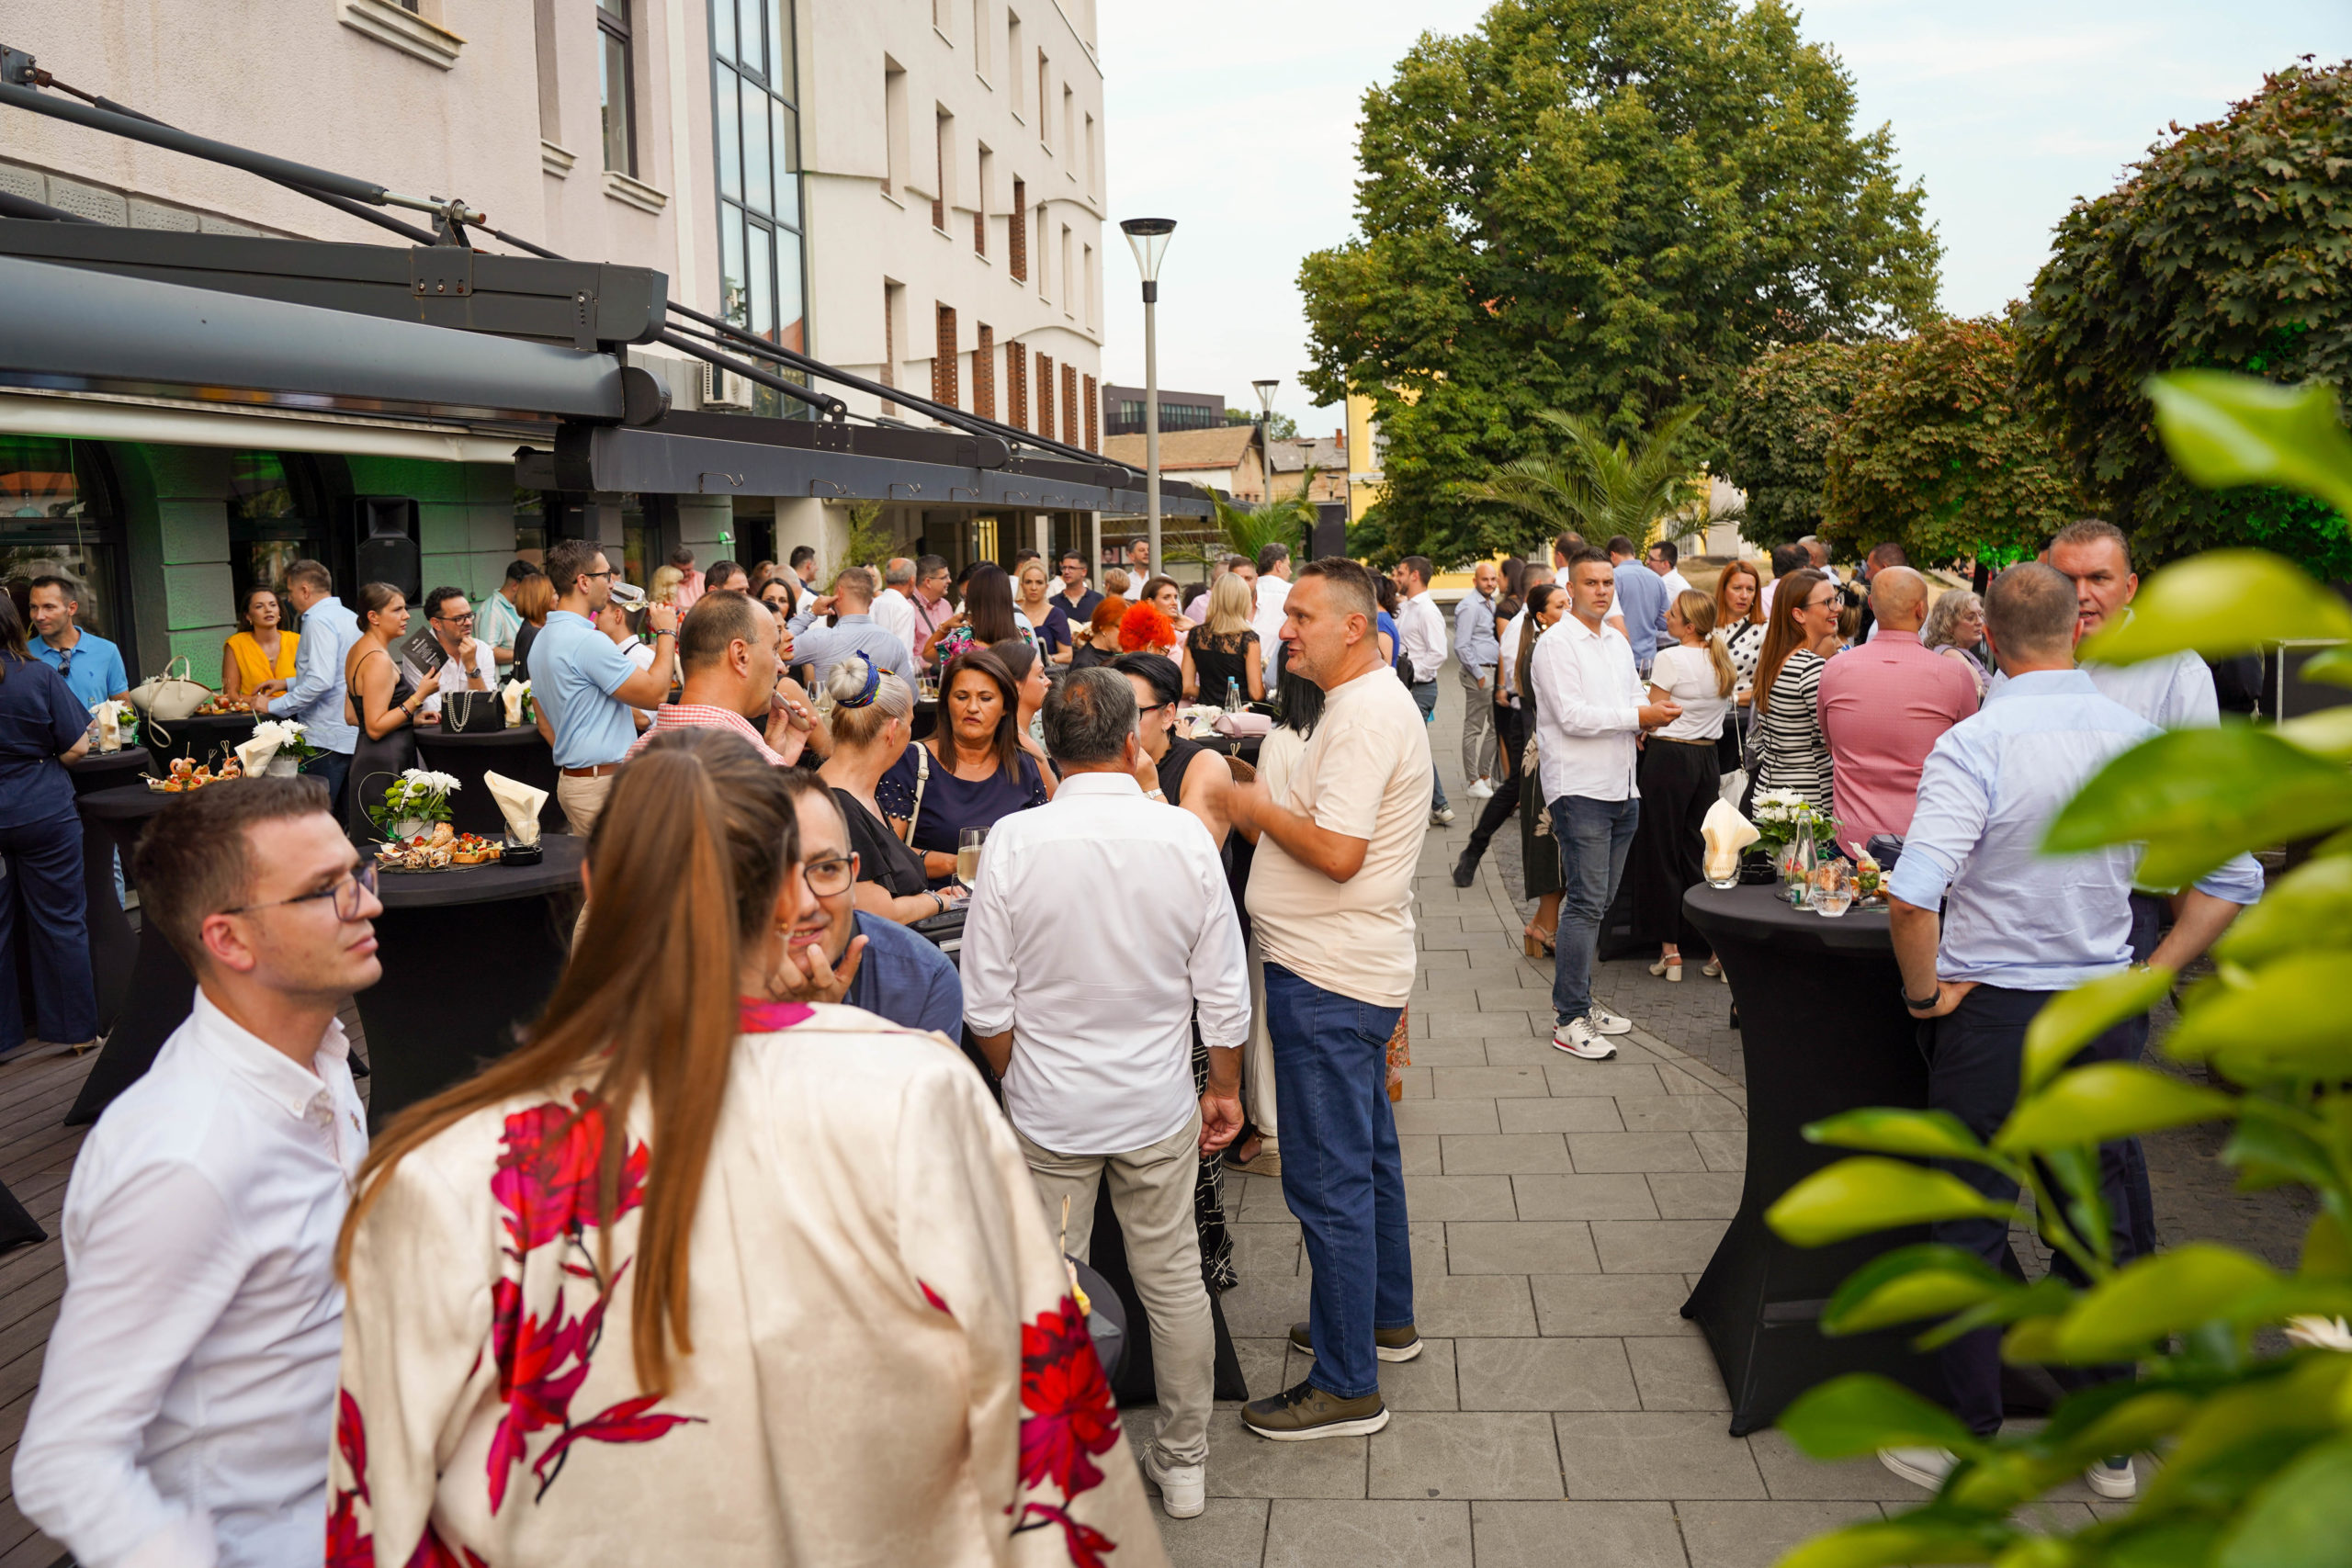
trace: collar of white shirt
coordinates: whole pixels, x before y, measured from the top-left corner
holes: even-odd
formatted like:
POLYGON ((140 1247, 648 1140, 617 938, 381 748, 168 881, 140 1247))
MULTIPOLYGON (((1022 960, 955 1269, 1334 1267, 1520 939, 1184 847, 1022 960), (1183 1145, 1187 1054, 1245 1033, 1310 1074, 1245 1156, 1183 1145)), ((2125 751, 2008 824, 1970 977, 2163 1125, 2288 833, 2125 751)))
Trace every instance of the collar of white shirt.
MULTIPOLYGON (((190 1018, 198 1026, 194 1038, 206 1051, 262 1096, 299 1121, 330 1090, 319 1070, 300 1066, 281 1051, 249 1032, 218 1006, 199 987, 190 1018)), ((346 1062, 349 1052, 348 1039, 340 1021, 331 1018, 320 1040, 313 1062, 346 1062)))
POLYGON ((1057 798, 1069 795, 1114 796, 1124 795, 1140 799, 1145 795, 1138 782, 1132 774, 1112 772, 1080 772, 1065 775, 1057 787, 1057 798))

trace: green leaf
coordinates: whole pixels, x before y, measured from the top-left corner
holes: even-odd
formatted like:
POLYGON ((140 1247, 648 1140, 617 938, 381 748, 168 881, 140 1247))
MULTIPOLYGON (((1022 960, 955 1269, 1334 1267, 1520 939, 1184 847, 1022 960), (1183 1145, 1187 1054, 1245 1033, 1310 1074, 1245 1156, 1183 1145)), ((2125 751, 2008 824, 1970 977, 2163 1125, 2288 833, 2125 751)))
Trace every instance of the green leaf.
POLYGON ((2025 1038, 2020 1093, 2030 1095, 2084 1047, 2113 1026, 2150 1010, 2166 995, 2177 973, 2165 967, 2135 968, 2077 987, 2052 998, 2030 1021, 2025 1038))
POLYGON ((1988 1150, 1956 1117, 1946 1111, 1867 1108, 1841 1113, 1804 1126, 1802 1134, 1810 1143, 1923 1158, 1946 1157, 1997 1164, 1988 1150))
POLYGON ((2270 1186, 2279 1185, 2275 1176, 2316 1188, 2324 1188, 2334 1178, 2326 1149, 2307 1133, 2283 1120, 2258 1100, 2242 1100, 2239 1123, 2222 1156, 2223 1161, 2270 1186))
POLYGON ((2266 1368, 2212 1394, 2179 1430, 2165 1465, 2159 1468, 2142 1498, 2141 1511, 2152 1514, 2233 1500, 2262 1485, 2309 1443, 2338 1433, 2337 1399, 2352 1369, 2352 1356, 2309 1356, 2266 1368))
POLYGON ((1988 1298, 1915 1338, 1914 1347, 1923 1351, 1934 1349, 1976 1329, 2015 1324, 2034 1317, 2052 1324, 2070 1308, 2078 1292, 2057 1275, 2046 1275, 2007 1294, 1988 1298))
POLYGON ((1784 1239, 1797 1246, 1816 1247, 1882 1230, 1939 1220, 1977 1217, 2007 1220, 2015 1204, 1988 1199, 1951 1174, 1889 1159, 1864 1156, 1841 1160, 1804 1179, 1781 1197, 1764 1214, 1768 1224, 1784 1239))
POLYGON ((1895 1446, 1923 1446, 1947 1449, 1972 1457, 1989 1451, 1952 1414, 1883 1375, 1849 1372, 1807 1391, 1788 1406, 1776 1424, 1798 1449, 1818 1461, 1846 1458, 1895 1446))
POLYGON ((2282 739, 2308 752, 2339 763, 2352 761, 2352 707, 2327 708, 2276 726, 2273 732, 2282 739))
POLYGON ((2306 1233, 2300 1258, 2299 1278, 2335 1280, 2352 1280, 2352 1240, 2348 1240, 2345 1227, 2332 1215, 2324 1212, 2314 1217, 2306 1233))
POLYGON ((2248 377, 2215 371, 2184 370, 2151 377, 2143 388, 2155 408, 2156 425, 2176 465, 2196 483, 2211 490, 2251 484, 2281 486, 2302 491, 2352 516, 2352 442, 2339 420, 2335 389, 2315 381, 2292 389, 2248 377))
MULTIPOLYGON (((2133 1393, 2133 1384, 2116 1385, 2110 1406, 2092 1419, 2063 1427, 2057 1419, 2033 1440, 2034 1449, 2069 1471, 2078 1469, 2094 1460, 2107 1456, 2151 1450, 2189 1419, 2200 1406, 2197 1395, 2176 1388, 2133 1393)), ((2060 1407, 2061 1417, 2085 1396, 2074 1395, 2060 1407)))
POLYGON ((2125 1528, 2108 1540, 2103 1562, 2106 1568, 2208 1568, 2211 1548, 2222 1527, 2222 1521, 2199 1518, 2160 1520, 2140 1529, 2125 1528))
POLYGON ((2001 1359, 2006 1362, 2020 1365, 2046 1364, 2067 1359, 2058 1347, 2057 1333, 2062 1318, 2057 1316, 2037 1315, 2018 1320, 2004 1335, 2001 1347, 2001 1359))
POLYGON ((2345 1438, 2310 1449, 2250 1500, 2212 1559, 2214 1568, 2342 1568, 2352 1560, 2352 1438, 2345 1438))
POLYGON ((1780 1558, 1775 1568, 1885 1568, 1897 1564, 1986 1562, 2015 1536, 2012 1531, 1992 1523, 1965 1523, 1915 1515, 1897 1520, 1852 1525, 1804 1543, 1780 1558))
POLYGON ((2338 647, 2323 650, 2305 661, 2297 671, 2299 678, 2306 681, 2352 686, 2352 648, 2338 647))
POLYGON ((1842 1282, 1823 1309, 1818 1322, 1825 1336, 1858 1333, 1962 1310, 1993 1296, 2023 1291, 1975 1255, 1950 1246, 1929 1243, 1902 1247, 1873 1258, 1842 1282))
POLYGON ((2110 760, 2059 813, 2042 841, 2043 853, 2064 854, 2139 841, 2149 845, 2137 875, 2143 887, 2185 886, 2242 852, 2325 832, 2352 821, 2352 774, 2248 724, 2220 728, 2169 730, 2110 760))
POLYGON ((2122 1062, 2100 1062, 2067 1071, 2016 1108, 1992 1142, 2003 1153, 2021 1154, 2070 1145, 2090 1145, 2194 1122, 2225 1119, 2234 1114, 2237 1103, 2233 1097, 2189 1085, 2147 1067, 2122 1062))
POLYGON ((2352 1034, 2344 1021, 2345 998, 2352 994, 2352 953, 2336 950, 2290 954, 2260 968, 2245 983, 2205 993, 2164 1042, 2165 1052, 2182 1061, 2210 1060, 2236 1082, 2253 1084, 2291 1079, 2352 1077, 2352 1034))
POLYGON ((2134 1261, 2082 1297, 2056 1325, 2054 1346, 2064 1361, 2086 1363, 2131 1359, 2165 1337, 2230 1314, 2244 1298, 2281 1282, 2281 1276, 2264 1263, 2243 1253, 2209 1243, 2188 1243, 2172 1250, 2134 1261))
POLYGON ((2188 650, 2216 659, 2259 651, 2268 643, 2282 638, 2325 640, 2352 637, 2352 610, 2290 562, 2265 551, 2223 548, 2198 554, 2153 574, 2132 601, 2131 615, 2112 618, 2077 648, 2080 660, 2126 664, 2188 650))
MULTIPOLYGON (((2242 910, 2213 949, 2216 959, 2252 968, 2289 953, 2319 944, 2339 944, 2352 927, 2352 855, 2312 860, 2267 886, 2260 901, 2242 910)), ((2334 711, 2352 714, 2352 707, 2334 711)))

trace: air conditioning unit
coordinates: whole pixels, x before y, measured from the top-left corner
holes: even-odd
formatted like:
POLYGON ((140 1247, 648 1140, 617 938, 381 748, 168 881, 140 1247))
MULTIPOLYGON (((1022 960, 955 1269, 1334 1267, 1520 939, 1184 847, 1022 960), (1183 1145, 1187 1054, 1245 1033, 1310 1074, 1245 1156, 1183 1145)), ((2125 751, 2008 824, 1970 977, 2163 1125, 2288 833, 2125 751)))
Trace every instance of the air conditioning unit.
POLYGON ((752 406, 752 384, 742 376, 706 362, 700 365, 700 408, 717 410, 748 410, 752 406))

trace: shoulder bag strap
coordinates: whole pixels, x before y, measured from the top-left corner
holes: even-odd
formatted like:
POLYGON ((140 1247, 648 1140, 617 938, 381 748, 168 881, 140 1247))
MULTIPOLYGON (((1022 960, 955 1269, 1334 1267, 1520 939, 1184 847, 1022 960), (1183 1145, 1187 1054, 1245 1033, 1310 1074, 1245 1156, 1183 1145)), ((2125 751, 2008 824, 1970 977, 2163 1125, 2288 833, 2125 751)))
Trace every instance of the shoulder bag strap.
POLYGON ((930 752, 927 745, 918 741, 915 746, 918 755, 918 779, 912 808, 900 837, 911 849, 913 836, 920 816, 929 773, 928 763, 930 752))

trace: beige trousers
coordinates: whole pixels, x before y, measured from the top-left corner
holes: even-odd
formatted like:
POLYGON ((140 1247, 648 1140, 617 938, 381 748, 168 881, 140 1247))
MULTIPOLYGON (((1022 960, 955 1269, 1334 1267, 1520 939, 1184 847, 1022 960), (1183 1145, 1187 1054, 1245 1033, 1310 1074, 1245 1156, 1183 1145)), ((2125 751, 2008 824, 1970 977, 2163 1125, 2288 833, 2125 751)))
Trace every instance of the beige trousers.
POLYGON ((1215 1340, 1209 1299, 1204 1281, 1193 1194, 1199 1166, 1200 1119, 1196 1111, 1182 1130, 1158 1143, 1128 1154, 1073 1156, 1051 1152, 1015 1131, 1044 1204, 1048 1229, 1060 1230, 1065 1196, 1070 1205, 1065 1247, 1070 1255, 1088 1262, 1098 1181, 1107 1174, 1135 1287, 1148 1317, 1161 1420, 1155 1442, 1163 1463, 1199 1464, 1205 1462, 1214 1389, 1215 1340))
POLYGON ((609 794, 616 775, 612 774, 592 777, 559 774, 556 793, 559 804, 564 812, 571 833, 584 838, 591 833, 609 794))
POLYGON ((1263 956, 1254 931, 1245 942, 1251 993, 1252 1017, 1250 1034, 1242 1061, 1244 1105, 1248 1116, 1267 1145, 1278 1145, 1276 1089, 1272 1042, 1268 1029, 1263 956))

